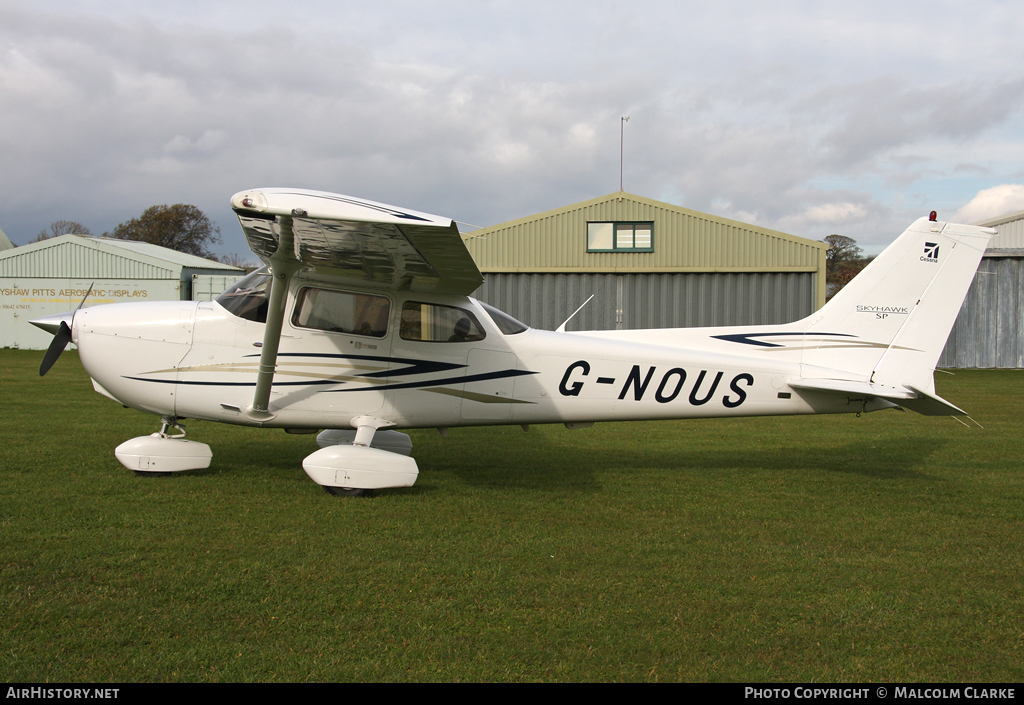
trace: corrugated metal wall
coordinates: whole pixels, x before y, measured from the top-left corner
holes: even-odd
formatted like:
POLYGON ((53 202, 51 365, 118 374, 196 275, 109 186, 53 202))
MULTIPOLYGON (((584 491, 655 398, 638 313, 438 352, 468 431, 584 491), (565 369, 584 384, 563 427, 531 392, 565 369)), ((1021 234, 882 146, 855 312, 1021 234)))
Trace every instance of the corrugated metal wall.
POLYGON ((31 245, 6 252, 6 256, 0 259, 0 278, 24 278, 44 276, 50 278, 140 279, 178 279, 180 268, 173 269, 157 266, 125 256, 125 253, 103 251, 97 248, 66 241, 62 237, 61 241, 54 240, 54 246, 31 249, 31 245))
POLYGON ((1022 211, 977 223, 980 225, 997 228, 998 234, 991 239, 988 245, 988 249, 1009 249, 1024 248, 1024 211, 1022 211))
POLYGON ((484 272, 563 271, 641 271, 690 270, 813 271, 822 266, 822 254, 826 248, 822 243, 658 202, 631 194, 618 193, 463 235, 465 242, 478 266, 484 272), (654 221, 654 252, 587 252, 587 224, 591 221, 654 221))
POLYGON ((228 288, 233 285, 244 276, 244 271, 236 274, 224 275, 192 274, 191 300, 198 301, 211 301, 215 299, 228 288))
POLYGON ((945 368, 1024 368, 1024 271, 1024 257, 984 257, 979 267, 938 364, 945 368))
POLYGON ((551 330, 557 327, 593 293, 595 298, 567 325, 567 330, 595 330, 766 324, 784 323, 810 315, 814 310, 816 273, 767 273, 564 274, 526 274, 484 273, 485 282, 473 296, 493 305, 533 327, 551 330))
POLYGON ((1024 219, 998 225, 998 235, 991 240, 989 244, 989 248, 1024 248, 1024 219))

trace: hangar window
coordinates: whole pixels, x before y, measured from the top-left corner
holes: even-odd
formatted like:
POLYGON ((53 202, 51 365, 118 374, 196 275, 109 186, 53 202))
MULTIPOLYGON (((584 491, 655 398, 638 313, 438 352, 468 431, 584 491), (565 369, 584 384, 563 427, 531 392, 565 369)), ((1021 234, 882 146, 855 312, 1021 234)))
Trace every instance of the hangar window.
POLYGON ((587 222, 587 252, 653 252, 653 222, 587 222))

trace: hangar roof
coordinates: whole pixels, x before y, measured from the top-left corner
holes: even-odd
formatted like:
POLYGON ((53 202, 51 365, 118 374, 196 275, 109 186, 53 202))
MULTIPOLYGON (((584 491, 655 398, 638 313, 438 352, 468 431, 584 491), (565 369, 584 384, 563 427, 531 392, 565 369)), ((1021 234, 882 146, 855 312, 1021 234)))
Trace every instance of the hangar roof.
POLYGON ((770 272, 824 271, 827 244, 657 201, 625 192, 617 192, 608 195, 467 233, 463 237, 480 270, 486 273, 511 272, 740 272, 747 271, 770 272), (649 238, 633 240, 633 247, 619 248, 619 226, 597 246, 595 233, 603 224, 607 229, 609 224, 652 224, 649 238))
POLYGON ((1024 211, 1019 211, 976 223, 976 225, 997 228, 998 234, 990 240, 986 253, 990 255, 1002 255, 1019 256, 1024 254, 1024 211))
POLYGON ((11 249, 15 247, 13 244, 2 230, 0 230, 0 251, 11 249))
POLYGON ((133 279, 180 279, 201 269, 210 273, 242 271, 238 268, 148 243, 100 238, 69 234, 0 252, 0 277, 76 278, 133 279))

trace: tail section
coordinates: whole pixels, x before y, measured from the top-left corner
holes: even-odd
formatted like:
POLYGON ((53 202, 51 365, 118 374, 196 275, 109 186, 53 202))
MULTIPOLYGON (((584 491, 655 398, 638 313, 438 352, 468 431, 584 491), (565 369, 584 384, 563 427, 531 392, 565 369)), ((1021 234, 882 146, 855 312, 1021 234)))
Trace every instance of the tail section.
POLYGON ((930 221, 922 217, 912 225, 820 310, 805 319, 776 326, 598 331, 580 334, 727 353, 799 364, 801 377, 788 381, 789 386, 843 397, 880 398, 927 415, 964 413, 958 408, 935 395, 933 372, 990 238, 997 233, 994 229, 930 221))
POLYGON ((995 231, 990 228, 934 222, 922 217, 912 225, 818 312, 791 326, 802 327, 805 336, 801 362, 806 365, 843 371, 866 376, 870 383, 912 389, 920 393, 934 393, 932 373, 958 314, 988 241, 995 231))

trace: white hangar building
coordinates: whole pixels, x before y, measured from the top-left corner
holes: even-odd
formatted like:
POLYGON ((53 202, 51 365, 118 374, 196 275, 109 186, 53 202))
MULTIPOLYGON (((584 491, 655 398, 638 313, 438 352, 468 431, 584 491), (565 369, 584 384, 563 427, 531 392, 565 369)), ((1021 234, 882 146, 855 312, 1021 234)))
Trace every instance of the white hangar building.
POLYGON ((75 309, 92 286, 85 306, 128 301, 207 299, 218 294, 245 273, 235 267, 147 243, 99 238, 69 234, 15 248, 0 250, 0 347, 16 347, 26 349, 46 349, 53 337, 29 324, 32 319, 75 309))
POLYGON ((1024 368, 1024 210, 980 222, 975 225, 996 228, 998 232, 990 241, 946 345, 939 362, 939 367, 958 368, 996 368, 1013 369, 1024 368))

